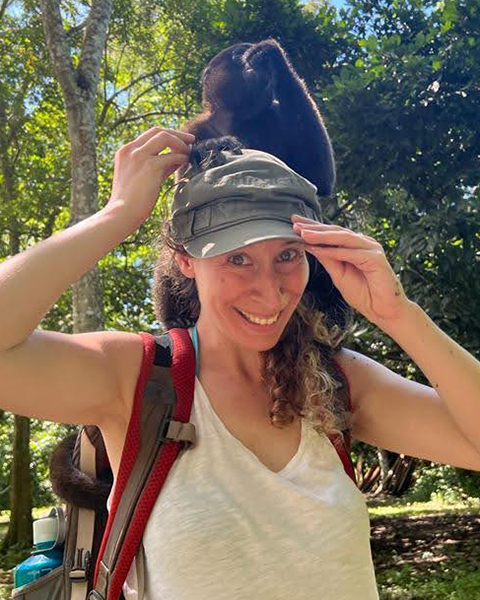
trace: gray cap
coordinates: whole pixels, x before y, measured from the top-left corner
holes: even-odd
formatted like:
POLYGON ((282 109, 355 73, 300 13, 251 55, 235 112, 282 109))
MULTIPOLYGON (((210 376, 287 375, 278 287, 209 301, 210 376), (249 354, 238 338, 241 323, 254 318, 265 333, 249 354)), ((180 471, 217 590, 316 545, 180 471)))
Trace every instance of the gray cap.
POLYGON ((179 186, 174 196, 172 208, 172 234, 175 241, 183 245, 189 254, 199 258, 216 256, 242 247, 255 242, 276 238, 303 240, 293 230, 291 215, 296 214, 322 222, 321 209, 317 194, 317 187, 289 167, 281 160, 266 152, 250 149, 219 151, 214 157, 210 167, 195 174, 185 183, 179 186))

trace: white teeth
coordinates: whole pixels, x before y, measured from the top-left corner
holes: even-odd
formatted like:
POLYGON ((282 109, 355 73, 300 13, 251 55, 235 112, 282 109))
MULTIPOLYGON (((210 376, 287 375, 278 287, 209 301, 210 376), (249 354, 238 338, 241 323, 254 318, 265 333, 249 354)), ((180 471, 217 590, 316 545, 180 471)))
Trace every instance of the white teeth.
POLYGON ((278 318, 280 313, 278 313, 273 317, 269 319, 260 318, 240 310, 239 310, 248 320, 256 324, 265 325, 267 325, 272 324, 276 322, 278 318))

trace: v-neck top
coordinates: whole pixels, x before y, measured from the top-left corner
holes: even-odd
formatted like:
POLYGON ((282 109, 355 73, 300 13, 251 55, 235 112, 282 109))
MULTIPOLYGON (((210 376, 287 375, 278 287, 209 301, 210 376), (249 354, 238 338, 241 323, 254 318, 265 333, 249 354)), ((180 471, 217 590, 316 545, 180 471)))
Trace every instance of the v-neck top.
POLYGON ((319 434, 307 419, 302 419, 302 434, 298 451, 281 471, 275 473, 266 466, 228 430, 214 410, 197 375, 190 421, 196 426, 197 442, 194 448, 182 451, 170 471, 148 521, 143 538, 145 581, 145 595, 140 599, 135 593, 135 564, 131 570, 123 591, 128 600, 290 600, 379 600, 370 546, 370 523, 364 496, 346 473, 337 452, 326 435, 319 434))
MULTIPOLYGON (((195 385, 199 388, 205 404, 217 426, 224 436, 230 439, 233 444, 238 444, 246 452, 251 454, 253 458, 259 461, 263 465, 256 455, 237 438, 230 432, 218 415, 212 405, 205 390, 198 377, 199 373, 199 349, 198 334, 196 325, 189 330, 194 348, 195 352, 195 374, 196 372, 195 385)), ((284 475, 288 473, 300 459, 305 449, 306 434, 303 419, 300 419, 301 429, 301 438, 297 452, 281 471, 275 472, 279 475, 284 475)), ((265 466, 266 470, 269 468, 265 466)))

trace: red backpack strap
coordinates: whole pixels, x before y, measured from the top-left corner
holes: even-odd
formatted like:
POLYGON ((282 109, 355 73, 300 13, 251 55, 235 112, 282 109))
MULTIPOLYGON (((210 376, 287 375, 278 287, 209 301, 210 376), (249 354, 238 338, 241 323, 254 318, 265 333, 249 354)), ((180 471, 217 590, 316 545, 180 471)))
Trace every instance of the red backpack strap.
MULTIPOLYGON (((343 436, 335 435, 328 437, 337 451, 347 474, 351 478, 355 485, 357 485, 356 473, 350 456, 351 448, 351 433, 348 427, 343 430, 343 436)), ((331 363, 335 372, 335 376, 341 385, 336 392, 339 401, 343 403, 344 409, 350 413, 353 412, 351 401, 350 388, 347 376, 337 360, 332 357, 331 363)))
POLYGON ((144 356, 135 394, 134 403, 125 441, 108 522, 97 561, 93 589, 88 597, 92 600, 118 600, 127 575, 140 544, 147 521, 170 469, 185 443, 192 444, 195 439, 194 426, 189 421, 194 396, 195 362, 194 349, 187 329, 174 328, 169 333, 174 344, 171 368, 152 366, 155 353, 155 338, 149 334, 141 333, 144 344, 144 356), (169 395, 173 400, 169 405, 169 395))

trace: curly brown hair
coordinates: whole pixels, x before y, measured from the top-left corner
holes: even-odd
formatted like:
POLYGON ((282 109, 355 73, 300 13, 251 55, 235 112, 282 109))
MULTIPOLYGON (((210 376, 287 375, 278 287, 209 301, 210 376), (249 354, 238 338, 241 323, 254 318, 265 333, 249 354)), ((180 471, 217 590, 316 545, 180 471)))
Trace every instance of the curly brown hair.
MULTIPOLYGON (((350 332, 353 324, 353 311, 343 299, 323 267, 309 255, 310 277, 305 292, 276 345, 267 351, 262 352, 262 379, 272 400, 270 415, 272 425, 279 428, 285 428, 293 422, 295 416, 307 419, 316 430, 330 436, 341 435, 347 429, 351 429, 352 416, 336 398, 335 392, 338 385, 332 357, 342 347, 342 343, 350 332)), ((178 327, 191 328, 196 322, 200 313, 200 303, 195 280, 182 275, 174 256, 176 252, 186 254, 185 248, 173 239, 170 220, 166 220, 156 242, 157 258, 153 271, 152 299, 156 318, 167 328, 178 327)), ((205 170, 214 164, 215 152, 235 146, 235 138, 227 136, 195 145, 190 156, 190 167, 177 179, 176 186, 183 185, 200 169, 205 170)))

